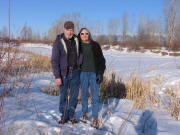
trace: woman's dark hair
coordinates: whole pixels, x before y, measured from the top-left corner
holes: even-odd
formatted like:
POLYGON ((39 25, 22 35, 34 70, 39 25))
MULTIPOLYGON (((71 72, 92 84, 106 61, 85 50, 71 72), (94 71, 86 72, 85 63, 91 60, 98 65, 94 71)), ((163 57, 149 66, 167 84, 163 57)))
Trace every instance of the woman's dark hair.
POLYGON ((88 37, 90 38, 88 39, 90 42, 93 41, 90 31, 86 28, 81 28, 78 35, 78 40, 79 38, 80 44, 82 42, 80 36, 81 33, 84 29, 88 31, 89 35, 88 37))

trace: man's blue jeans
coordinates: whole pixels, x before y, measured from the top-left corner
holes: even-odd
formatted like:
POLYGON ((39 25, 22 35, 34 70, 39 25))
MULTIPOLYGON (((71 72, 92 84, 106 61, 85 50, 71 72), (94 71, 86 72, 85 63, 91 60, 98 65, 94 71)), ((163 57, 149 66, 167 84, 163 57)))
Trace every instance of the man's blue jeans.
POLYGON ((72 73, 73 74, 69 73, 68 73, 66 77, 64 76, 62 76, 62 85, 58 88, 60 88, 60 95, 59 110, 62 115, 62 118, 65 120, 71 119, 71 118, 75 117, 75 110, 78 102, 79 86, 80 82, 79 77, 79 71, 77 70, 73 70, 72 73), (70 86, 69 97, 69 101, 68 98, 68 86, 70 86), (72 81, 71 79, 72 77, 72 81))
POLYGON ((82 88, 81 92, 82 90, 81 94, 82 92, 81 98, 82 108, 82 112, 87 112, 88 114, 88 95, 89 85, 91 90, 92 104, 92 116, 94 117, 98 117, 99 105, 99 84, 97 84, 96 79, 96 73, 92 72, 81 72, 80 76, 81 88, 82 88))

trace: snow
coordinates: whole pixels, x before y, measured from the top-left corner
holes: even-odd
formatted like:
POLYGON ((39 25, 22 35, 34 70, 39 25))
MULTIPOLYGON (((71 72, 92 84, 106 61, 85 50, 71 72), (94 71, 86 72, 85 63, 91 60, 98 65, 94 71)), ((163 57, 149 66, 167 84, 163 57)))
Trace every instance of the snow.
POLYGON ((51 54, 52 46, 45 44, 47 45, 41 44, 37 44, 27 43, 22 45, 18 48, 30 51, 36 53, 45 55, 50 56, 51 54))
MULTIPOLYGON (((41 88, 47 88, 51 82, 52 73, 45 73, 33 74, 34 78, 27 94, 23 92, 15 96, 10 96, 5 98, 4 103, 3 118, 0 122, 1 127, 0 134, 17 135, 57 135, 61 134, 66 135, 102 135, 114 135, 119 133, 125 135, 179 135, 180 131, 180 122, 173 119, 165 110, 156 108, 140 110, 136 109, 130 110, 134 102, 126 99, 117 99, 113 98, 109 99, 109 104, 100 104, 100 113, 102 116, 102 130, 98 130, 91 127, 89 124, 80 123, 73 125, 69 123, 60 126, 57 122, 60 120, 60 115, 58 110, 59 100, 59 96, 53 96, 42 93, 41 88), (126 120, 130 112, 131 112, 130 117, 126 120)), ((111 48, 111 49, 103 51, 107 62, 107 67, 110 71, 114 70, 119 77, 125 76, 126 80, 131 72, 140 73, 141 77, 144 79, 158 75, 166 76, 162 85, 162 91, 158 92, 163 95, 163 88, 173 85, 173 86, 180 85, 180 57, 166 56, 162 56, 159 54, 154 54, 150 52, 143 53, 133 52, 129 53, 125 51, 121 52, 111 48)), ((51 56, 51 46, 39 44, 25 44, 19 48, 21 48, 45 55, 51 56)), ((81 111, 82 107, 79 103, 76 110, 76 118, 80 120, 82 113, 81 111)), ((91 105, 89 105, 88 119, 90 123, 92 119, 91 105)))
POLYGON ((117 50, 111 49, 107 50, 102 52, 104 53, 107 63, 107 67, 110 71, 113 70, 116 74, 117 76, 122 77, 128 77, 130 73, 138 74, 144 79, 148 78, 152 78, 156 76, 161 75, 163 76, 165 80, 163 82, 163 87, 167 87, 173 85, 178 85, 180 86, 180 61, 180 57, 166 56, 161 56, 160 54, 156 54, 149 52, 144 53, 134 52, 128 53, 125 51, 121 52, 117 50))

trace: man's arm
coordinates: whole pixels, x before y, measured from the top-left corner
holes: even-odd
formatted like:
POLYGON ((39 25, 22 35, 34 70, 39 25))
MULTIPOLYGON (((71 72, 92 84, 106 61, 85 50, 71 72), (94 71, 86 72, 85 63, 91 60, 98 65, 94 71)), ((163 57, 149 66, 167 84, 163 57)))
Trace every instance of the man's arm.
POLYGON ((53 72, 54 75, 56 79, 56 83, 57 85, 61 85, 62 83, 61 77, 60 74, 60 54, 59 43, 59 39, 58 36, 53 44, 52 52, 51 61, 53 72))

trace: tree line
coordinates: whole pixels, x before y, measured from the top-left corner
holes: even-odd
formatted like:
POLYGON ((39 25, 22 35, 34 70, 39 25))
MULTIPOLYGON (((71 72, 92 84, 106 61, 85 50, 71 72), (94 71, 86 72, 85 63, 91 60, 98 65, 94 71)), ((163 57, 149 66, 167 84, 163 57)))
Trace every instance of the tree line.
MULTIPOLYGON (((65 21, 70 20, 74 21, 75 27, 75 33, 77 34, 81 27, 85 27, 89 28, 95 40, 97 40, 101 45, 106 44, 126 46, 136 49, 142 46, 147 48, 158 47, 163 47, 161 46, 167 47, 168 50, 176 50, 180 49, 180 0, 163 0, 163 8, 164 16, 160 16, 154 19, 152 19, 147 15, 142 14, 138 16, 133 15, 129 15, 125 11, 121 18, 109 18, 107 25, 105 27, 101 21, 91 21, 82 18, 80 13, 64 14, 61 15, 60 19, 56 20, 52 25, 47 32, 41 33, 39 31, 35 31, 29 26, 25 23, 19 33, 19 40, 23 41, 46 42, 51 43, 55 40, 57 34, 63 33, 63 25, 65 21), (104 27, 106 29, 106 33, 105 31, 104 27)), ((2 40, 8 38, 8 31, 6 27, 0 28, 0 36, 2 40)))

